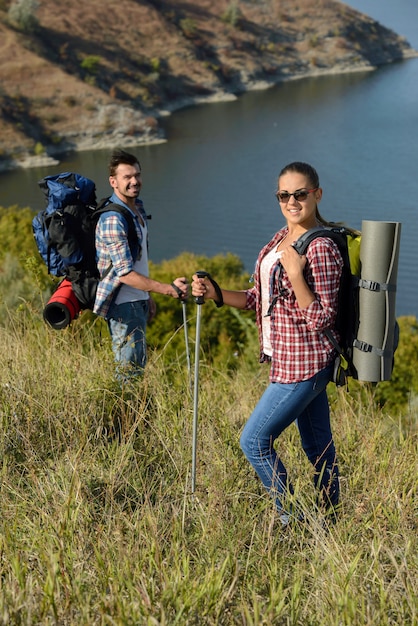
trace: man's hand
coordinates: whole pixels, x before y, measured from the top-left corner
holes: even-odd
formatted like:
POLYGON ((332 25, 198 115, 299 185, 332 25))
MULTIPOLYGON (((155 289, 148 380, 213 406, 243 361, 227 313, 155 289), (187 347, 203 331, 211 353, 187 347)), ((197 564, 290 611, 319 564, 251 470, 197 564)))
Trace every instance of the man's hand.
POLYGON ((181 300, 187 300, 189 293, 189 286, 186 277, 181 277, 175 279, 171 285, 174 293, 172 294, 174 298, 177 298, 181 300))

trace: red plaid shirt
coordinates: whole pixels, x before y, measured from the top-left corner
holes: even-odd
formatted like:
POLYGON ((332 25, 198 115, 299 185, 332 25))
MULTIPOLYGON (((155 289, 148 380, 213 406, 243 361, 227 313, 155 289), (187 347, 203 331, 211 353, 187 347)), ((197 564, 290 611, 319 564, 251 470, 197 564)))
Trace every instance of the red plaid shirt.
MULTIPOLYGON (((331 363, 335 356, 335 350, 323 331, 327 328, 334 329, 337 310, 339 285, 343 266, 343 260, 336 244, 328 237, 319 237, 313 240, 307 250, 307 262, 304 272, 305 279, 316 298, 306 309, 300 309, 296 300, 294 292, 285 270, 277 271, 272 282, 273 267, 270 274, 270 285, 260 284, 260 264, 264 256, 276 246, 284 238, 288 231, 287 226, 277 233, 273 238, 259 253, 254 274, 254 287, 246 291, 247 300, 246 308, 255 310, 260 342, 260 362, 270 360, 263 352, 263 341, 261 317, 261 290, 267 289, 270 293, 270 300, 274 303, 271 309, 271 341, 273 352, 271 359, 270 381, 284 383, 293 383, 307 380, 331 363)), ((339 338, 336 332, 334 337, 339 338)))

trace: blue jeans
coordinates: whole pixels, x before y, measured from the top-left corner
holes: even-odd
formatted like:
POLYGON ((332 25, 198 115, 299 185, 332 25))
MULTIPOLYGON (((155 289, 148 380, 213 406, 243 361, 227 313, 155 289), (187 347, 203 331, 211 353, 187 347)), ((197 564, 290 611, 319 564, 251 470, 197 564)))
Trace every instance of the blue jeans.
POLYGON ((145 367, 147 359, 146 338, 146 325, 148 317, 148 299, 118 304, 113 303, 110 308, 107 317, 108 324, 112 341, 112 348, 117 366, 117 376, 124 378, 129 375, 141 375, 145 367))
POLYGON ((273 446, 275 439, 296 419, 304 452, 314 468, 314 483, 320 494, 320 498, 327 508, 336 506, 339 499, 339 483, 336 453, 330 426, 330 414, 326 388, 332 373, 331 365, 308 380, 292 384, 271 383, 265 391, 245 426, 241 436, 240 445, 246 457, 258 475, 267 491, 274 497, 277 510, 283 513, 284 507, 282 499, 293 492, 293 488, 284 465, 273 446))

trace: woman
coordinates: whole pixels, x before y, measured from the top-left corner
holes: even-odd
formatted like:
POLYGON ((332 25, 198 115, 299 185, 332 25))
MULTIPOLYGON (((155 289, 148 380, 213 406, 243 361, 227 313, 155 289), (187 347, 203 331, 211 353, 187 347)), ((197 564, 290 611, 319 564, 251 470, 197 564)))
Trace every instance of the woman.
MULTIPOLYGON (((306 256, 300 256, 291 245, 306 231, 324 223, 317 208, 323 194, 316 170, 307 163, 295 162, 283 168, 279 175, 277 197, 286 224, 259 253, 255 269, 253 288, 243 291, 221 290, 224 303, 237 308, 255 310, 260 342, 260 361, 270 361, 270 383, 245 426, 240 439, 241 448, 267 490, 273 496, 283 526, 301 515, 285 502, 293 492, 286 469, 273 446, 276 439, 296 419, 303 449, 314 468, 314 482, 319 492, 319 501, 334 514, 339 498, 339 484, 337 460, 330 424, 330 415, 326 387, 331 378, 335 356, 334 348, 323 332, 326 328, 334 329, 337 310, 339 285, 343 266, 343 260, 336 244, 328 237, 318 237, 309 245, 306 256)), ((210 280, 194 275, 192 289, 193 295, 216 300, 220 298, 210 280)))

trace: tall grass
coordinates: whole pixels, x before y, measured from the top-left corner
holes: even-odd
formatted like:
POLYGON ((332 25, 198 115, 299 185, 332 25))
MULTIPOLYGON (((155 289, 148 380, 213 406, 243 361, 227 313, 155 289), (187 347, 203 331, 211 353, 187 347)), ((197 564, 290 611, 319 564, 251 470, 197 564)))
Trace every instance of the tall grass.
POLYGON ((267 382, 267 369, 243 365, 234 372, 215 371, 202 353, 199 372, 199 419, 197 488, 193 497, 190 492, 193 404, 184 354, 164 365, 161 353, 152 353, 144 378, 122 388, 114 379, 114 367, 106 333, 101 338, 86 324, 55 332, 22 311, 13 314, 0 331, 0 350, 4 360, 0 373, 1 434, 0 624, 131 625, 309 625, 313 626, 418 624, 417 523, 417 416, 412 413, 399 420, 376 409, 360 395, 334 394, 332 402, 334 430, 339 452, 342 478, 342 510, 338 522, 326 531, 312 513, 315 496, 311 486, 311 469, 302 453, 294 426, 277 443, 294 479, 297 495, 307 515, 308 524, 284 531, 277 527, 272 505, 239 450, 239 433, 267 382))

